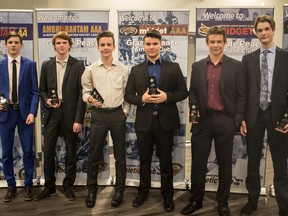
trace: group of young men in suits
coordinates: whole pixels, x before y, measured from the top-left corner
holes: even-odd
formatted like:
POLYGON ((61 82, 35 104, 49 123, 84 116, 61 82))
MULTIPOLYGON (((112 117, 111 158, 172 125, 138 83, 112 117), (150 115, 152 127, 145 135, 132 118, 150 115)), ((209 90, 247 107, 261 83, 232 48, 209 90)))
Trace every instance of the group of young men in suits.
MULTIPOLYGON (((125 186, 125 121, 130 109, 125 103, 137 105, 135 128, 137 137, 140 163, 140 183, 137 196, 132 204, 134 208, 140 206, 148 199, 151 182, 150 167, 154 144, 160 161, 161 177, 161 193, 163 197, 165 211, 170 212, 174 210, 172 157, 173 137, 174 130, 181 126, 176 103, 185 99, 189 94, 179 64, 163 60, 160 54, 161 46, 161 35, 156 29, 146 32, 143 44, 147 60, 132 68, 129 76, 127 67, 112 58, 112 54, 115 49, 115 40, 112 32, 102 32, 96 37, 100 56, 98 61, 85 69, 82 63, 69 55, 72 43, 70 36, 64 32, 57 33, 52 39, 56 56, 42 65, 40 83, 40 95, 46 110, 43 120, 44 128, 44 171, 45 181, 44 190, 34 198, 41 201, 55 192, 55 145, 60 132, 64 137, 67 152, 66 163, 66 175, 63 182, 64 192, 69 201, 77 198, 72 190, 76 175, 76 150, 77 134, 81 131, 85 109, 85 103, 89 103, 93 106, 91 122, 89 162, 87 177, 87 185, 88 193, 86 203, 87 208, 93 208, 96 202, 98 165, 102 157, 101 153, 107 132, 111 132, 113 143, 117 180, 111 205, 117 207, 122 203, 125 186), (101 100, 90 94, 94 87, 101 96, 101 100), (156 88, 151 92, 150 79, 155 81, 156 88), (58 94, 57 101, 52 100, 51 96, 55 90, 58 94), (105 85, 102 80, 110 80, 112 84, 105 85)), ((255 33, 261 44, 260 48, 254 52, 244 56, 242 62, 233 59, 224 54, 224 48, 227 42, 224 28, 212 26, 207 33, 206 42, 209 49, 209 56, 193 64, 189 95, 190 115, 192 126, 192 148, 191 197, 188 205, 180 212, 184 215, 192 214, 202 207, 205 189, 205 178, 207 167, 207 162, 213 138, 219 169, 219 184, 216 198, 218 202, 218 213, 222 216, 230 216, 230 211, 228 203, 232 174, 232 158, 233 138, 236 130, 240 128, 240 133, 247 138, 248 172, 246 183, 248 194, 248 202, 241 210, 241 215, 248 215, 256 210, 260 192, 260 176, 259 171, 264 133, 267 129, 274 170, 274 182, 276 198, 281 216, 288 215, 288 172, 287 168, 288 148, 288 123, 282 128, 277 127, 283 116, 288 110, 288 53, 274 45, 275 22, 272 17, 266 15, 257 17, 254 26, 255 33)), ((0 103, 0 130, 2 146, 4 173, 9 187, 3 201, 12 201, 16 195, 16 184, 13 172, 13 158, 12 153, 15 128, 17 124, 24 155, 25 177, 24 200, 33 200, 33 195, 31 191, 34 165, 33 140, 33 125, 37 110, 39 97, 35 62, 20 56, 22 40, 18 34, 10 33, 5 42, 8 52, 8 57, 0 61, 0 93, 7 97, 10 109, 6 112, 4 104, 0 103), (18 65, 18 100, 12 101, 14 65, 18 65)))

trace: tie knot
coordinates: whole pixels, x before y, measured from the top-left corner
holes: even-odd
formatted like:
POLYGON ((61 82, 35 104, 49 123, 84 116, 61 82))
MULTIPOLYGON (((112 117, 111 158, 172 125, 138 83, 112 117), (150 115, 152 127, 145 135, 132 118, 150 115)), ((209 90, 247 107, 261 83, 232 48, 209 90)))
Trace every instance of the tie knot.
POLYGON ((13 59, 12 62, 13 63, 17 63, 17 60, 13 59))
POLYGON ((265 51, 264 49, 262 53, 266 56, 268 54, 269 50, 265 49, 265 51))

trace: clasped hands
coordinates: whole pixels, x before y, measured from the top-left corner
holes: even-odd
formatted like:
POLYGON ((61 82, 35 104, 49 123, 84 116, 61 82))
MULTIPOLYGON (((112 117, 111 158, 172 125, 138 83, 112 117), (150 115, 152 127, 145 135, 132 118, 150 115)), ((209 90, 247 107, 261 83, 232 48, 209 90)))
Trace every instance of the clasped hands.
POLYGON ((143 94, 142 99, 142 103, 150 103, 159 104, 164 102, 167 101, 167 94, 163 91, 157 88, 157 92, 158 90, 159 94, 154 94, 152 95, 148 94, 149 90, 149 88, 147 88, 146 92, 143 94))

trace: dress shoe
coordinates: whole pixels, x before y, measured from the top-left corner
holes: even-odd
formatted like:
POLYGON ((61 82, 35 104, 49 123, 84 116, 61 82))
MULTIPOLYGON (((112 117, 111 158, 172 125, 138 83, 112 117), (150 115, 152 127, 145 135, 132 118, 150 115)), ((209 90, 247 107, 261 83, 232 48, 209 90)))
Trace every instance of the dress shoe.
POLYGON ((241 215, 250 215, 253 211, 257 209, 257 205, 253 204, 250 202, 248 202, 241 210, 241 212, 240 210, 241 215))
POLYGON ((45 199, 50 197, 51 195, 56 193, 56 189, 54 188, 44 188, 44 190, 35 197, 36 202, 37 201, 45 199))
POLYGON ((220 216, 230 216, 230 210, 228 204, 224 204, 220 203, 218 205, 218 212, 220 216))
POLYGON ((93 208, 95 206, 96 200, 96 192, 88 191, 88 195, 86 199, 86 207, 89 208, 93 208))
POLYGON ((115 193, 111 201, 111 205, 115 207, 117 207, 122 203, 123 199, 123 192, 118 191, 116 192, 115 193))
POLYGON ((9 202, 13 200, 16 196, 17 189, 14 187, 12 188, 8 188, 8 190, 6 194, 3 199, 4 202, 9 202))
POLYGON ((181 214, 186 215, 192 214, 193 213, 197 210, 202 208, 202 202, 192 202, 188 204, 181 212, 181 214))
POLYGON ((134 200, 132 204, 133 207, 140 207, 144 202, 145 201, 146 201, 148 197, 148 193, 147 195, 145 194, 138 194, 138 195, 134 200))
POLYGON ((34 195, 33 197, 31 186, 27 186, 29 187, 25 187, 24 190, 24 200, 26 201, 30 201, 34 199, 34 195))
POLYGON ((76 197, 74 193, 70 187, 67 187, 64 191, 65 195, 68 200, 73 201, 77 198, 76 197))
POLYGON ((174 209, 174 203, 173 198, 164 198, 164 208, 166 212, 172 212, 174 209))

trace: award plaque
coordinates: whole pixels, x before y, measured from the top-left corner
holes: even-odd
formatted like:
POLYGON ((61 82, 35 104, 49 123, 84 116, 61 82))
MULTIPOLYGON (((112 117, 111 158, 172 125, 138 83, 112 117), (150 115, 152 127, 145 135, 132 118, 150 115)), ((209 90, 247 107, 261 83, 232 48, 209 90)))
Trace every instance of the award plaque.
POLYGON ((189 122, 196 123, 198 122, 198 109, 196 105, 192 105, 190 108, 189 117, 189 122))
POLYGON ((149 90, 148 94, 151 95, 159 94, 159 92, 157 90, 156 80, 156 76, 150 76, 149 79, 149 87, 148 85, 149 90))
POLYGON ((90 94, 91 94, 92 97, 96 100, 102 103, 103 104, 104 103, 104 99, 103 98, 97 90, 98 89, 94 88, 93 89, 90 94))
POLYGON ((283 131, 285 130, 285 126, 288 124, 288 113, 285 113, 284 116, 280 122, 278 123, 277 128, 283 131))
POLYGON ((8 111, 9 107, 9 101, 6 99, 4 94, 0 94, 0 103, 2 104, 3 108, 1 111, 8 111))
POLYGON ((59 102, 57 94, 55 89, 51 89, 50 96, 51 100, 51 104, 54 105, 58 104, 59 102))

